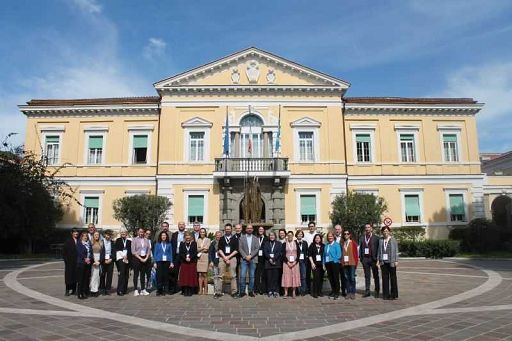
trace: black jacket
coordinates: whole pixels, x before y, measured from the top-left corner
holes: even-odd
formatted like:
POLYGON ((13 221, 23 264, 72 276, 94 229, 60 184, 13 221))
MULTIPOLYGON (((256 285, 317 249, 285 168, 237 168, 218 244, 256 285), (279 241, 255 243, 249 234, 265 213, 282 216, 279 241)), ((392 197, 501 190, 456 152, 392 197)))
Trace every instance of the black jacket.
POLYGON ((300 255, 301 251, 300 249, 300 245, 302 245, 302 252, 304 255, 304 261, 308 261, 308 256, 309 254, 308 249, 308 245, 306 241, 305 240, 301 240, 301 242, 297 241, 296 242, 299 255, 299 258, 298 258, 300 261, 300 255))
MULTIPOLYGON (((171 239, 172 250, 177 254, 179 254, 178 242, 178 238, 179 232, 177 231, 172 234, 171 239)), ((174 257, 174 254, 173 257, 173 261, 175 265, 180 263, 180 257, 174 257)), ((182 244, 185 240, 185 237, 183 235, 183 239, 182 244)))
MULTIPOLYGON (((117 238, 114 244, 115 253, 117 253, 117 251, 122 251, 124 250, 123 241, 121 237, 119 238, 117 238)), ((126 238, 126 242, 127 258, 130 265, 132 261, 131 245, 131 241, 127 239, 126 238)), ((116 260, 116 256, 114 259, 116 260)))
POLYGON ((368 244, 370 245, 366 246, 365 235, 361 236, 359 242, 359 258, 361 262, 365 257, 364 253, 364 249, 369 246, 370 256, 372 260, 377 261, 377 257, 379 242, 379 237, 374 234, 373 233, 368 244))
POLYGON ((320 253, 318 253, 317 244, 315 244, 314 242, 309 246, 308 253, 309 257, 311 257, 316 265, 321 267, 323 263, 324 245, 323 243, 320 243, 320 253), (318 255, 319 254, 321 256, 319 261, 316 260, 316 255, 318 255))
POLYGON ((193 263, 197 262, 197 244, 194 240, 190 243, 190 247, 188 251, 187 248, 187 243, 183 241, 180 245, 179 250, 179 254, 180 262, 182 263, 193 263), (190 261, 186 262, 186 255, 189 254, 190 261))
MULTIPOLYGON (((220 241, 219 242, 219 251, 222 251, 227 257, 235 251, 239 252, 238 251, 238 248, 239 242, 235 235, 232 235, 231 239, 230 237, 229 243, 227 243, 226 238, 225 236, 221 237, 220 241), (226 254, 225 250, 228 245, 230 246, 230 253, 228 254, 226 254)), ((236 257, 237 259, 238 257, 238 253, 236 257)))
POLYGON ((283 249, 283 245, 280 241, 275 240, 272 242, 269 240, 264 244, 263 248, 263 252, 265 260, 265 269, 280 268, 282 267, 283 249), (270 256, 271 252, 275 256, 273 257, 274 263, 273 265, 270 261, 271 257, 270 256), (274 244, 274 248, 272 251, 272 243, 275 243, 274 244))

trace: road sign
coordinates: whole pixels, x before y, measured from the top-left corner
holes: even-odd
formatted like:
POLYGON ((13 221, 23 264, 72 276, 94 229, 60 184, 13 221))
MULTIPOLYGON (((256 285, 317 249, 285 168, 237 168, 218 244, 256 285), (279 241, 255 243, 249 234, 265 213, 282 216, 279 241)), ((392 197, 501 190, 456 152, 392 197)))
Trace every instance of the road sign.
POLYGON ((384 225, 390 227, 392 224, 392 219, 389 217, 385 217, 383 221, 384 225))

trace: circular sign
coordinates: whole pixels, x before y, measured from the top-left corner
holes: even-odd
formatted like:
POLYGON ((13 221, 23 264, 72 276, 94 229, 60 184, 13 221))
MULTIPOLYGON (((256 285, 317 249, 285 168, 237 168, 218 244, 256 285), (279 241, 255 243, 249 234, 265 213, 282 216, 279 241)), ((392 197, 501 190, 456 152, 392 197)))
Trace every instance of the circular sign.
POLYGON ((390 217, 386 217, 383 221, 384 225, 390 227, 392 224, 392 219, 390 217))

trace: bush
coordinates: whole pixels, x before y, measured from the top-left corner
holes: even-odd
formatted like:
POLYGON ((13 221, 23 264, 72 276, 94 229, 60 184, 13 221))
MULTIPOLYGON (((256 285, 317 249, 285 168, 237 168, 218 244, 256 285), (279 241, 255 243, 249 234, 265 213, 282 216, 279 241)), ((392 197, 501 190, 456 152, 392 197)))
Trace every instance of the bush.
POLYGON ((425 230, 424 227, 420 226, 404 226, 406 227, 401 227, 393 229, 393 235, 398 242, 402 241, 411 240, 413 241, 420 240, 424 239, 425 234, 425 230))
POLYGON ((471 221, 466 228, 462 244, 464 250, 470 252, 478 252, 482 253, 499 250, 503 247, 501 230, 499 226, 487 219, 483 218, 476 218, 471 221))
POLYGON ((408 240, 404 240, 399 242, 399 246, 400 256, 405 257, 417 257, 436 258, 453 257, 459 252, 460 248, 460 242, 451 240, 424 240, 416 241, 408 240))
POLYGON ((467 227, 457 227, 450 230, 448 237, 451 240, 457 240, 461 241, 465 239, 465 238, 467 227))

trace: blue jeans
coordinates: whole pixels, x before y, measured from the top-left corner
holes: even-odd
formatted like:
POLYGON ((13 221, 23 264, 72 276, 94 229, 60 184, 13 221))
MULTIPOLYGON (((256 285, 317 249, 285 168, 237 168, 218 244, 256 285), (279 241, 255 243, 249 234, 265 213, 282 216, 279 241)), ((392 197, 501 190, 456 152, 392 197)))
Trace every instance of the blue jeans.
POLYGON ((347 294, 355 294, 356 292, 356 287, 355 270, 355 266, 344 266, 343 268, 347 286, 347 294))
POLYGON ((240 277, 240 294, 245 294, 246 286, 246 274, 248 269, 249 271, 249 292, 253 292, 254 290, 255 274, 256 267, 256 263, 252 259, 251 261, 241 260, 240 277))
POLYGON ((306 284, 306 264, 305 260, 299 260, 300 278, 301 284, 300 288, 300 292, 301 294, 306 293, 307 289, 306 284))

